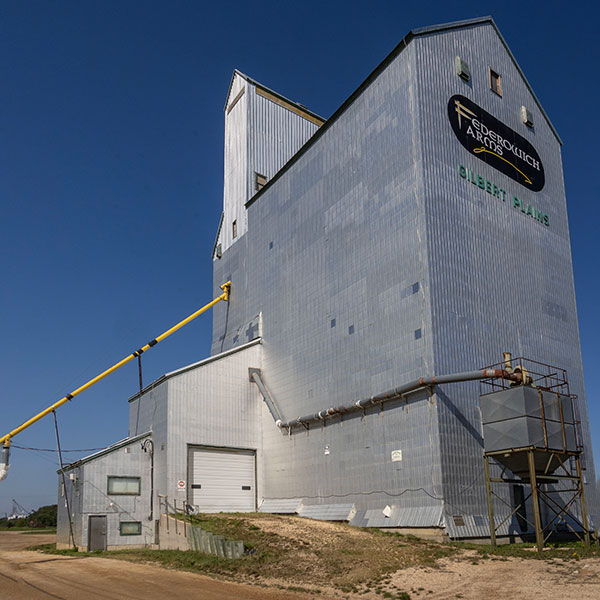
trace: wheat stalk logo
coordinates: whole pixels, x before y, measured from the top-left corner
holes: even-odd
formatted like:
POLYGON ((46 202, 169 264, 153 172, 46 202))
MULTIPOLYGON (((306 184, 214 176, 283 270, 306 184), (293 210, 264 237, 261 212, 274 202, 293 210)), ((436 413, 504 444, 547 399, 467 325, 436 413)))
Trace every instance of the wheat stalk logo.
POLYGON ((458 115, 458 123, 461 128, 461 117, 465 117, 467 119, 471 120, 472 118, 477 116, 476 114, 467 108, 462 104, 461 104, 459 100, 455 100, 455 108, 458 115))

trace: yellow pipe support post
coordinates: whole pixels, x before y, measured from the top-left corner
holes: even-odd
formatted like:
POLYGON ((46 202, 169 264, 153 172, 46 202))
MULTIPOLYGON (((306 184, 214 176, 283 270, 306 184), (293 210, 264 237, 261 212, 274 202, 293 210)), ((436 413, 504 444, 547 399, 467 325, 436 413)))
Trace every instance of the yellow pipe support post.
POLYGON ((83 385, 50 406, 7 434, 0 438, 0 444, 7 448, 10 446, 10 442, 13 437, 19 433, 55 410, 78 395, 140 355, 147 350, 172 334, 221 301, 228 302, 231 289, 231 280, 220 286, 223 291, 223 293, 212 301, 146 344, 136 351, 124 358, 83 385))

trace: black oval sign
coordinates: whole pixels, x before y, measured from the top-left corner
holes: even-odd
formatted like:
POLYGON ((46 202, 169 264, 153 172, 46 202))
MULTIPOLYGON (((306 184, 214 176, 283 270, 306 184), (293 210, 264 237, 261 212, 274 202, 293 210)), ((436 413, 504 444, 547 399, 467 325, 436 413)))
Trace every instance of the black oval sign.
POLYGON ((544 170, 540 157, 530 142, 467 98, 461 95, 455 95, 450 98, 448 105, 448 115, 453 131, 461 143, 469 152, 532 191, 541 191, 545 182, 544 170))

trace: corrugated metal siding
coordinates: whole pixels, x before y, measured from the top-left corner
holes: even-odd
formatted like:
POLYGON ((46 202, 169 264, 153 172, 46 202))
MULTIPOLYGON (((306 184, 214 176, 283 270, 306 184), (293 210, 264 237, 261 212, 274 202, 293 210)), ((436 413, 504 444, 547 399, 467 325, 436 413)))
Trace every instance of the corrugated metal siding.
MULTIPOLYGON (((503 349, 566 367, 580 400, 584 393, 559 145, 490 24, 414 39, 322 135, 249 209, 249 234, 215 263, 215 287, 229 277, 243 290, 228 307, 215 306, 213 352, 236 345, 234 332, 258 312, 263 312, 263 378, 288 419, 375 393, 420 376, 468 370, 500 360, 503 349), (547 186, 536 196, 465 152, 453 133, 447 118, 447 101, 455 93, 462 93, 533 142, 546 167, 547 186), (467 165, 550 214, 548 229, 509 206, 458 177, 458 163, 469 160, 467 165), (493 95, 486 80, 489 65, 503 76, 504 98, 493 95), (473 79, 466 85, 453 72, 457 53, 469 62, 473 79), (521 104, 534 113, 535 130, 529 132, 518 119, 521 104), (564 307, 564 321, 544 311, 548 302, 564 307)), ((314 497, 325 503, 341 493, 361 510, 379 509, 389 503, 426 514, 436 502, 446 502, 445 522, 456 515, 486 516, 477 383, 440 387, 431 399, 424 391, 401 403, 283 437, 266 414, 263 421, 266 477, 264 495, 271 498, 314 497), (397 448, 403 451, 403 461, 392 463, 389 453, 397 448)), ((587 455, 592 460, 586 409, 582 407, 587 455)), ((507 485, 501 497, 510 503, 507 485)))
MULTIPOLYGON (((419 103, 424 107, 420 123, 423 140, 425 201, 432 280, 433 326, 438 335, 434 337, 435 373, 448 373, 497 362, 505 350, 568 369, 571 390, 580 397, 586 447, 591 448, 585 399, 560 146, 492 26, 487 24, 416 39, 419 103), (547 181, 542 192, 534 193, 468 153, 452 133, 447 114, 448 99, 455 94, 463 94, 530 141, 541 156, 547 181), (504 203, 458 176, 460 163, 507 190, 504 203), (511 206, 512 194, 548 213, 551 227, 546 227, 511 206), (453 61, 457 53, 470 64, 472 80, 466 84, 454 72, 453 61), (488 66, 502 75, 503 98, 489 89, 488 66), (520 119, 521 105, 533 112, 534 129, 527 128, 520 119), (544 309, 548 303, 561 307, 562 319, 544 309), (511 285, 517 279, 525 285, 511 285)), ((445 493, 450 523, 452 514, 487 514, 482 474, 482 446, 477 383, 446 386, 436 395, 440 408, 440 427, 445 493)), ((509 502, 509 486, 497 490, 509 502)))
POLYGON ((270 179, 312 135, 319 127, 297 114, 256 93, 256 86, 248 81, 241 74, 235 73, 230 94, 230 100, 234 100, 239 92, 244 89, 244 94, 237 102, 230 112, 225 112, 224 207, 224 217, 219 239, 223 252, 245 235, 248 225, 245 204, 255 193, 255 171, 270 179), (232 236, 232 224, 235 219, 237 226, 237 236, 235 241, 232 236))
POLYGON ((439 527, 443 526, 443 508, 441 504, 436 506, 432 506, 415 508, 404 508, 397 506, 391 506, 390 516, 387 518, 383 512, 384 507, 367 510, 362 518, 360 523, 352 521, 353 525, 382 528, 389 527, 439 527))
MULTIPOLYGON (((90 515, 107 515, 107 546, 118 546, 152 544, 154 540, 154 523, 148 520, 150 509, 150 456, 142 450, 140 440, 136 440, 97 457, 70 472, 76 477, 74 481, 67 477, 67 491, 73 516, 74 536, 77 545, 87 548, 88 540, 88 523, 90 515), (141 495, 118 495, 108 494, 107 483, 109 476, 128 476, 141 478, 141 495), (120 521, 138 521, 142 523, 142 534, 133 536, 120 536, 119 525, 120 521)), ((57 529, 57 542, 68 543, 69 538, 69 528, 68 519, 64 507, 65 503, 59 487, 59 521, 57 529)))
POLYGON ((350 521, 355 512, 354 504, 323 504, 321 505, 301 505, 298 511, 298 514, 303 517, 319 520, 334 521, 350 521))
MULTIPOLYGON (((358 399, 428 373, 433 360, 429 310, 426 235, 419 180, 417 109, 411 79, 412 50, 410 46, 289 170, 249 208, 249 233, 215 263, 215 283, 228 275, 243 288, 228 308, 215 306, 213 351, 234 346, 235 331, 260 309, 263 315, 263 378, 287 418, 358 399)), ((400 403, 388 405, 384 411, 372 410, 288 436, 277 430, 267 412, 263 422, 265 488, 262 495, 269 498, 310 497, 323 504, 334 502, 337 495, 362 508, 378 508, 392 501, 420 511, 442 495, 437 412, 425 390, 400 403), (391 452, 402 448, 404 461, 392 463, 391 452)))
POLYGON ((258 510, 259 512, 279 514, 296 514, 302 501, 300 498, 287 499, 283 500, 275 500, 266 498, 261 503, 258 510))
POLYGON ((223 251, 230 247, 233 241, 232 232, 232 224, 235 219, 237 223, 237 236, 241 237, 247 229, 247 218, 244 206, 248 194, 247 179, 248 150, 247 145, 248 119, 248 85, 244 78, 236 73, 232 86, 230 97, 234 99, 241 89, 246 89, 245 93, 236 104, 230 113, 226 112, 225 121, 224 176, 223 207, 224 217, 219 240, 223 251))
MULTIPOLYGON (((458 524, 452 515, 446 515, 446 531, 452 539, 463 538, 490 537, 489 524, 489 517, 486 515, 455 515, 462 517, 462 521, 457 521, 462 524, 458 524)), ((495 515, 494 519, 496 526, 496 536, 507 536, 509 535, 518 536, 522 533, 515 517, 509 518, 509 514, 502 510, 499 514, 495 515)))
POLYGON ((262 465, 261 414, 268 411, 255 384, 249 381, 248 367, 262 368, 262 346, 257 344, 223 358, 177 374, 168 380, 168 403, 167 456, 167 474, 163 492, 181 502, 185 500, 191 502, 191 485, 185 490, 177 490, 177 481, 188 479, 188 446, 209 446, 227 448, 244 448, 256 451, 258 467, 257 473, 259 497, 261 489, 262 465))
POLYGON ((250 97, 249 116, 249 157, 248 182, 249 198, 255 193, 254 173, 257 172, 271 179, 281 168, 318 129, 317 125, 264 97, 256 93, 256 87, 252 86, 252 93, 250 97))

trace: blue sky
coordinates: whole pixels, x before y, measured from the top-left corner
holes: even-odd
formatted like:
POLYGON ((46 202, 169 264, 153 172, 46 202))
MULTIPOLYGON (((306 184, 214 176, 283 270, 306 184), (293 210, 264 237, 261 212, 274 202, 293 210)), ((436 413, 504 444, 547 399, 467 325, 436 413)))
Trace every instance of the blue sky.
MULTIPOLYGON (((327 118, 411 28, 491 14, 499 27, 564 142, 563 155, 587 393, 596 461, 600 465, 600 409, 597 404, 600 325, 596 310, 600 294, 595 140, 600 136, 597 28, 598 10, 571 8, 565 19, 563 3, 484 2, 372 2, 237 3, 165 2, 4 2, 0 7, 0 195, 2 203, 0 242, 2 344, 0 348, 2 383, 0 429, 5 433, 211 299, 212 278, 210 257, 221 209, 222 193, 223 103, 234 67, 327 118)), ((132 364, 58 411, 63 447, 73 449, 102 447, 127 435, 128 398, 137 388, 137 371, 132 364)), ((56 502, 55 454, 13 449, 10 476, 0 484, 0 514, 11 510, 12 498, 29 508, 56 502)), ((209 355, 211 318, 204 316, 144 356, 144 382, 209 355)), ((18 446, 55 448, 53 419, 47 418, 13 440, 18 446)))

